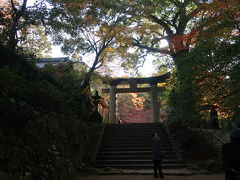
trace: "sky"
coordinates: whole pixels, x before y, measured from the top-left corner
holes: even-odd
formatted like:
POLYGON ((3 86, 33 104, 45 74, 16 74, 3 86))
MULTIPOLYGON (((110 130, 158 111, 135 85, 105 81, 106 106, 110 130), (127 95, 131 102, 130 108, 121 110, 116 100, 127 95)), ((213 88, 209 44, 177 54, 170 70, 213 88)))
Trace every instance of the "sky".
MULTIPOLYGON (((146 62, 145 62, 143 67, 139 68, 140 73, 144 76, 146 77, 150 77, 155 71, 152 61, 153 63, 153 56, 148 56, 146 62)), ((58 46, 52 46, 52 52, 51 56, 54 57, 61 57, 66 56, 61 51, 60 47, 58 46)), ((118 77, 126 76, 126 73, 119 67, 118 66, 116 71, 114 68, 114 72, 113 76, 118 77)), ((33 5, 36 0, 28 0, 28 6, 29 6, 33 5)), ((90 66, 92 65, 88 63, 83 56, 83 61, 90 66)), ((162 46, 166 46, 167 43, 163 41, 162 44, 162 46)), ((1 1, 8 1, 6 0, 0 0, 1 1)))
MULTIPOLYGON (((153 74, 155 70, 154 71, 154 67, 152 63, 153 59, 154 58, 150 56, 146 61, 143 67, 139 68, 139 70, 143 76, 148 77, 152 76, 152 74, 153 74)), ((64 55, 61 51, 60 47, 58 46, 52 46, 52 52, 51 57, 63 57, 67 55, 64 55)), ((119 67, 115 69, 112 75, 116 77, 116 76, 120 77, 128 75, 119 67)), ((86 57, 84 58, 83 56, 83 61, 90 66, 91 66, 91 63, 90 65, 88 61, 87 63, 86 57)))

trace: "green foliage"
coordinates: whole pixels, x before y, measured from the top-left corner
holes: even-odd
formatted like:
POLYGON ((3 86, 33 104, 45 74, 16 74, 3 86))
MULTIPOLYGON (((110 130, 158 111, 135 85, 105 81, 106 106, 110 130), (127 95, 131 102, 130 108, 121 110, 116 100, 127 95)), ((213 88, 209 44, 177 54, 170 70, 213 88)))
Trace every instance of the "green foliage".
POLYGON ((27 79, 32 79, 39 78, 38 76, 39 74, 34 64, 36 61, 33 57, 26 53, 22 51, 18 51, 16 52, 12 49, 6 46, 4 46, 0 45, 0 59, 1 59, 0 63, 0 67, 7 67, 12 71, 17 74, 21 74, 22 75, 27 79), (18 55, 15 54, 17 53, 18 55))
POLYGON ((21 33, 22 36, 21 41, 19 45, 23 50, 24 51, 30 54, 32 54, 39 58, 45 57, 49 57, 52 49, 51 44, 46 35, 44 27, 39 25, 40 26, 33 26, 25 27, 21 33))
POLYGON ((89 94, 82 92, 79 85, 82 78, 71 66, 50 67, 50 71, 40 72, 25 59, 8 50, 6 51, 1 51, 0 82, 0 134, 1 140, 0 147, 1 167, 4 167, 0 178, 8 177, 14 179, 26 178, 35 179, 66 179, 73 174, 82 173, 81 163, 88 164, 95 149, 99 134, 101 130, 101 125, 92 123, 91 116, 93 112, 93 106, 89 94))
POLYGON ((184 60, 185 56, 182 56, 180 60, 182 60, 180 64, 177 71, 170 80, 167 89, 169 97, 168 100, 168 106, 169 104, 171 110, 170 115, 170 119, 178 121, 183 122, 187 125, 192 126, 199 126, 200 121, 198 113, 197 114, 196 103, 197 97, 194 95, 195 91, 194 86, 192 82, 193 78, 192 74, 191 65, 188 65, 188 61, 184 60))
POLYGON ((239 37, 235 37, 230 41, 220 41, 220 42, 216 39, 205 40, 203 43, 196 47, 190 55, 189 60, 192 64, 194 71, 194 77, 195 75, 194 83, 196 88, 196 93, 199 97, 197 104, 198 103, 202 105, 211 105, 213 104, 218 106, 218 110, 223 114, 223 119, 231 119, 231 116, 237 111, 239 111, 239 82, 239 76, 235 76, 240 73, 239 64, 239 37))
POLYGON ((47 15, 48 13, 46 2, 47 1, 35 2, 32 6, 28 6, 27 0, 22 0, 24 1, 5 1, 1 3, 0 16, 1 27, 0 32, 0 40, 1 44, 6 45, 12 49, 14 50, 18 49, 19 44, 23 43, 26 39, 28 39, 26 31, 26 28, 29 28, 31 24, 32 25, 36 25, 36 26, 41 24, 47 15))
POLYGON ((184 121, 185 121, 189 115, 189 119, 195 116, 197 121, 193 121, 203 125, 209 118, 209 111, 212 105, 217 106, 219 113, 219 117, 223 122, 223 126, 227 125, 235 125, 239 124, 239 118, 237 118, 239 113, 239 76, 236 74, 239 74, 239 36, 232 37, 231 41, 220 40, 218 36, 210 39, 205 39, 192 49, 191 52, 186 55, 182 58, 176 74, 176 79, 172 81, 172 86, 169 91, 171 91, 169 101, 170 105, 173 109, 173 114, 184 121), (204 121, 199 122, 200 118, 204 121), (222 120, 227 120, 227 122, 222 120))

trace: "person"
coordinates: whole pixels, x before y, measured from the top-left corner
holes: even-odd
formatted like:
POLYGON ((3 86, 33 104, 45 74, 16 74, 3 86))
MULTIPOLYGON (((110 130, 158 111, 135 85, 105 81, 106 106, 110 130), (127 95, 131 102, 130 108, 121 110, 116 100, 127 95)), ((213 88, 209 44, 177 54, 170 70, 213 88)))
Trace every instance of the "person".
POLYGON ((161 162, 162 164, 163 155, 161 151, 160 140, 158 133, 154 132, 152 135, 152 153, 153 165, 154 173, 154 177, 158 177, 157 169, 159 173, 159 175, 162 179, 164 177, 162 171, 162 167, 161 162))
POLYGON ((239 128, 233 129, 230 134, 230 136, 231 142, 222 145, 222 159, 225 171, 225 180, 240 180, 240 129, 239 128))
POLYGON ((212 106, 210 112, 211 127, 211 128, 216 129, 220 128, 219 127, 218 120, 218 114, 217 110, 215 106, 212 106))

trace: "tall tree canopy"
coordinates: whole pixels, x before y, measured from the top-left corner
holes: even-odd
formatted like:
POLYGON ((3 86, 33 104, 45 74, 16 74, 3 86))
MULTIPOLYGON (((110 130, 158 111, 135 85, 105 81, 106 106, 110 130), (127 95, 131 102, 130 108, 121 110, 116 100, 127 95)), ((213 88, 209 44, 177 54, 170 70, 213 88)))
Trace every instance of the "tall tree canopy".
POLYGON ((1 24, 0 35, 0 41, 3 45, 4 44, 13 49, 17 49, 16 48, 19 44, 19 43, 24 41, 29 33, 26 33, 26 28, 30 28, 31 25, 41 25, 43 21, 48 14, 47 6, 45 1, 37 1, 31 6, 27 6, 28 0, 10 0, 8 1, 3 1, 0 5, 1 6, 0 11, 0 20, 1 24))
POLYGON ((73 2, 75 1, 57 1, 51 4, 54 8, 53 7, 51 15, 51 19, 48 23, 52 25, 50 30, 55 44, 62 45, 62 50, 66 53, 70 55, 80 54, 83 55, 90 54, 94 55, 92 60, 92 64, 87 75, 86 80, 82 87, 84 87, 88 85, 92 74, 94 70, 100 67, 105 66, 110 62, 114 60, 118 56, 117 52, 123 53, 125 47, 123 42, 128 40, 124 37, 126 29, 125 28, 127 23, 125 14, 113 14, 113 10, 106 8, 102 6, 101 2, 91 1, 73 2))
MULTIPOLYGON (((25 47, 29 46, 26 38, 28 34, 30 25, 37 25, 41 24, 45 26, 45 32, 51 35, 55 44, 62 45, 62 51, 69 55, 80 56, 87 54, 91 54, 94 56, 90 56, 92 64, 82 86, 89 87, 90 81, 93 71, 100 67, 107 66, 114 59, 122 60, 122 65, 129 68, 137 67, 145 61, 148 54, 154 55, 160 60, 162 55, 168 57, 166 61, 172 61, 176 70, 179 83, 175 88, 180 90, 171 93, 184 97, 186 106, 194 112, 200 96, 204 96, 202 92, 207 86, 201 87, 197 85, 202 80, 201 84, 214 84, 215 80, 220 79, 223 86, 233 79, 226 80, 226 77, 236 77, 231 75, 238 63, 237 59, 239 55, 221 51, 222 49, 227 50, 236 49, 238 41, 240 26, 239 0, 144 0, 122 0, 118 1, 112 0, 83 0, 79 1, 71 0, 54 0, 38 1, 31 7, 27 7, 27 0, 17 1, 11 0, 8 4, 1 9, 1 42, 13 48, 21 43, 25 47), (204 76, 208 75, 211 81, 207 81, 204 76), (198 67, 200 68, 196 71, 192 71, 198 67), (167 43, 163 47, 163 41, 167 43), (208 67, 207 70, 202 67, 208 67)), ((223 93, 227 96, 234 90, 225 89, 223 93)), ((210 92, 205 96, 214 97, 210 92)), ((188 111, 182 113, 184 116, 188 111)))

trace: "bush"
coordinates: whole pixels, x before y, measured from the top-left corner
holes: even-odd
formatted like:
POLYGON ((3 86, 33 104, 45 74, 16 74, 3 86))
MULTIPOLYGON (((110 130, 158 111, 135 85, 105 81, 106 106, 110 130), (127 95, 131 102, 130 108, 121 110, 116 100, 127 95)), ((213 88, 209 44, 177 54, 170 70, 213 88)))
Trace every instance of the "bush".
POLYGON ((1 62, 0 63, 0 125, 0 165, 1 171, 0 178, 21 179, 25 178, 34 179, 57 179, 55 180, 68 179, 73 174, 82 173, 81 163, 88 164, 92 155, 101 130, 101 125, 92 123, 89 123, 93 108, 89 94, 81 92, 77 83, 71 88, 72 85, 78 77, 76 73, 70 70, 61 74, 63 79, 65 75, 69 74, 68 78, 64 80, 58 79, 50 74, 39 71, 21 57, 12 53, 8 50, 2 52, 3 48, 1 46, 0 51, 1 62))
POLYGON ((183 154, 184 159, 191 161, 203 161, 213 159, 218 159, 218 155, 216 152, 216 148, 210 143, 208 141, 200 132, 190 128, 182 123, 183 122, 176 121, 176 122, 169 124, 169 128, 173 136, 179 147, 182 151, 182 156, 183 154))

